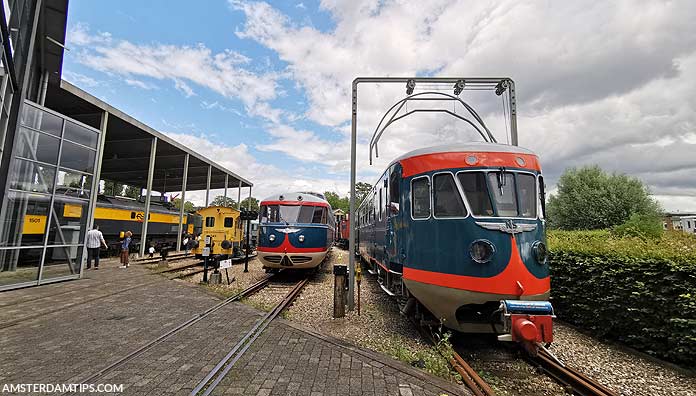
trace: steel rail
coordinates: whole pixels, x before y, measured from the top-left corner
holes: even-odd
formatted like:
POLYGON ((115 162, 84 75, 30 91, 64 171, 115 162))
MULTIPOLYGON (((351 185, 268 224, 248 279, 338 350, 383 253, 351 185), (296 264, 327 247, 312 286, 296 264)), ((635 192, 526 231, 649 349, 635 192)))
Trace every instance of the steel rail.
MULTIPOLYGON (((441 355, 446 358, 448 362, 457 373, 461 376, 462 380, 469 390, 476 396, 495 396, 495 393, 492 389, 460 355, 452 348, 452 356, 447 356, 438 350, 441 355)), ((424 338, 434 346, 438 345, 435 339, 431 332, 426 331, 426 329, 411 318, 411 322, 416 326, 416 328, 423 338, 424 338)))
POLYGON ((194 396, 200 394, 203 396, 209 396, 224 378, 234 365, 243 355, 246 351, 275 318, 297 298, 304 287, 310 281, 308 276, 295 285, 287 295, 269 312, 248 331, 245 335, 220 361, 192 391, 189 395, 194 396))
POLYGON ((548 375, 575 395, 582 396, 619 396, 619 393, 609 389, 595 380, 576 370, 566 365, 561 364, 551 357, 546 351, 540 350, 536 357, 527 357, 531 362, 542 369, 548 375))
POLYGON ((230 297, 211 307, 182 323, 141 347, 133 351, 127 355, 121 358, 95 373, 81 380, 81 383, 87 383, 101 376, 119 366, 136 357, 157 344, 186 328, 187 328, 210 315, 210 314, 231 303, 253 294, 267 286, 274 275, 266 277, 235 295, 230 297))

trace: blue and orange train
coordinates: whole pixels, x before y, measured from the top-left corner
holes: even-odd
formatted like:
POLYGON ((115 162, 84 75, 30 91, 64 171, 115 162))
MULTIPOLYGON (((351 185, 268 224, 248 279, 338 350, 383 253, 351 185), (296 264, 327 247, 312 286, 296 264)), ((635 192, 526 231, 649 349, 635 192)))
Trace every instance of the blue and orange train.
POLYGON ((326 257, 334 241, 335 227, 335 221, 332 209, 330 205, 322 194, 309 192, 290 192, 272 196, 265 199, 260 203, 258 244, 257 248, 258 256, 264 268, 271 271, 283 268, 301 269, 314 268, 318 267, 326 257))
POLYGON ((548 302, 550 283, 545 234, 544 205, 544 183, 538 158, 533 152, 519 147, 493 143, 481 142, 421 149, 406 154, 391 163, 359 207, 356 222, 358 252, 373 272, 377 273, 380 285, 389 294, 402 297, 404 310, 425 312, 447 327, 462 332, 494 332, 535 343, 551 341, 553 310, 548 302))

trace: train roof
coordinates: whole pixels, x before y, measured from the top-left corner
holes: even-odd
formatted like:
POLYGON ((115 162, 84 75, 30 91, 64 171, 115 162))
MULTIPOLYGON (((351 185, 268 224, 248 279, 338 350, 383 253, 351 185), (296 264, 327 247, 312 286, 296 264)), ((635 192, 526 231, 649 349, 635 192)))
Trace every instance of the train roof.
POLYGON ((282 201, 295 202, 299 201, 306 202, 310 202, 323 203, 328 204, 327 200, 320 198, 324 196, 318 193, 308 192, 286 192, 288 193, 275 194, 265 198, 261 202, 261 204, 268 201, 275 202, 282 201))
MULTIPOLYGON (((112 207, 121 209, 138 210, 144 211, 145 207, 145 203, 138 200, 126 197, 118 197, 102 195, 98 195, 97 206, 104 207, 112 207)), ((155 200, 151 200, 150 211, 157 213, 178 213, 178 208, 177 210, 172 203, 163 203, 155 200)))
POLYGON ((224 206, 220 206, 212 205, 214 206, 209 206, 204 208, 200 208, 195 212, 199 214, 204 214, 216 209, 219 211, 222 210, 223 212, 230 211, 240 213, 242 212, 238 209, 233 207, 224 206))
POLYGON ((514 153, 536 155, 535 153, 528 149, 517 146, 513 146, 505 144, 482 142, 471 142, 469 143, 432 146, 411 151, 406 153, 392 161, 390 165, 405 159, 417 156, 439 153, 454 152, 495 152, 514 153))

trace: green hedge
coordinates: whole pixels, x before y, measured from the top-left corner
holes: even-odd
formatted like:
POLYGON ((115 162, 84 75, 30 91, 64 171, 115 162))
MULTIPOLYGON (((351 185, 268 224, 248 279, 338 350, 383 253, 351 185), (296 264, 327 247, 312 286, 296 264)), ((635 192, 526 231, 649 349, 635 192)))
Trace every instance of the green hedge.
POLYGON ((654 356, 691 368, 696 368, 696 237, 678 232, 667 232, 661 239, 619 238, 606 231, 550 231, 548 237, 551 265, 553 303, 559 318, 585 329, 598 336, 622 342, 629 346, 654 356))

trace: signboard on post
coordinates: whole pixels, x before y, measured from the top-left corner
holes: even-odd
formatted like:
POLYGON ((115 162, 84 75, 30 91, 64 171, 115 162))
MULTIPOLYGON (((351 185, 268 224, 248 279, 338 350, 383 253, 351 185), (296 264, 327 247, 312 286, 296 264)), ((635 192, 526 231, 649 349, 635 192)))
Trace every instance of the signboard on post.
POLYGON ((202 250, 202 256, 205 257, 209 257, 210 255, 210 247, 204 247, 202 250))
POLYGON ((231 259, 227 259, 225 260, 221 260, 219 263, 219 267, 220 269, 224 269, 231 268, 232 266, 232 261, 231 259))

